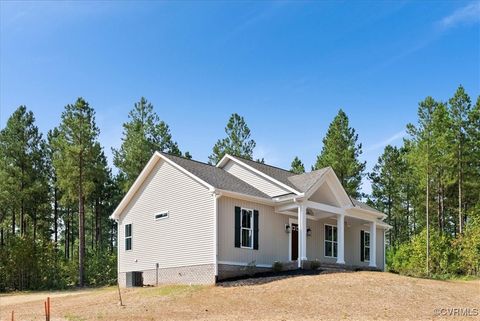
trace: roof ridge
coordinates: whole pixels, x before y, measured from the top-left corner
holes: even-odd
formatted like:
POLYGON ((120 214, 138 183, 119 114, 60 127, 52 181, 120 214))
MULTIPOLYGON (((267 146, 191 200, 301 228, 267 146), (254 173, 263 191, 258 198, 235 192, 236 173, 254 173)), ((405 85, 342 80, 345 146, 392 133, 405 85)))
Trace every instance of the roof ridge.
POLYGON ((197 160, 192 158, 192 159, 187 158, 183 156, 179 156, 174 154, 168 153, 161 151, 157 151, 160 153, 169 156, 171 156, 183 159, 188 161, 195 162, 200 164, 209 166, 214 168, 218 168, 216 166, 208 163, 197 160))
POLYGON ((254 159, 248 159, 244 157, 233 155, 228 154, 230 155, 230 156, 241 159, 241 160, 245 160, 257 163, 258 164, 270 167, 284 171, 289 173, 296 174, 290 170, 285 169, 280 167, 268 164, 253 160, 254 159))
POLYGON ((292 177, 297 176, 305 175, 317 172, 322 171, 328 168, 330 166, 326 166, 328 167, 325 167, 315 170, 308 172, 306 172, 298 174, 293 175, 292 177))

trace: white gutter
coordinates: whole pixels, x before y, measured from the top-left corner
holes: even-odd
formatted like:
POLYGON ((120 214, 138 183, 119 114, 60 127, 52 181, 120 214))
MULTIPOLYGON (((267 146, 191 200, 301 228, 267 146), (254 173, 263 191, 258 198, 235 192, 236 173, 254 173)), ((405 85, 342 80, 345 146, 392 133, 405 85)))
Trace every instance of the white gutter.
POLYGON ((217 281, 218 275, 218 200, 221 196, 222 194, 215 191, 212 192, 212 193, 214 204, 214 225, 213 223, 214 237, 213 241, 214 247, 214 268, 215 282, 217 281))

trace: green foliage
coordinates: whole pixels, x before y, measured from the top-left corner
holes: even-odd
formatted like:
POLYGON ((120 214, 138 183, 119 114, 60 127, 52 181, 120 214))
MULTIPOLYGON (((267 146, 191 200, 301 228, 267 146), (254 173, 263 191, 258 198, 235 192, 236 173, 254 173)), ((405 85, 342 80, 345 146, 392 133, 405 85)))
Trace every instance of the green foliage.
POLYGON ((316 260, 312 260, 314 261, 310 261, 310 269, 314 270, 318 270, 316 269, 320 268, 321 264, 320 261, 316 260))
POLYGON ((426 252, 426 230, 424 230, 409 241, 402 244, 395 248, 390 249, 391 252, 387 255, 387 264, 390 271, 396 272, 401 274, 419 277, 423 277, 439 275, 455 275, 459 273, 458 264, 458 252, 451 237, 442 234, 432 229, 430 232, 430 250, 429 261, 430 271, 427 273, 426 264, 427 257, 426 252))
MULTIPOLYGON (((153 110, 154 106, 143 97, 141 97, 140 101, 134 104, 134 109, 129 112, 129 121, 123 124, 124 130, 122 140, 122 146, 118 149, 112 149, 114 160, 114 164, 120 171, 123 177, 123 189, 125 193, 128 190, 148 161, 156 151, 166 152, 178 156, 182 155, 177 144, 172 138, 169 126, 163 121, 159 117, 153 110)), ((188 158, 192 156, 187 152, 185 156, 188 158)))
POLYGON ((94 252, 87 255, 86 262, 86 278, 90 286, 109 285, 115 285, 117 280, 117 266, 116 255, 114 254, 98 252, 94 252))
POLYGON ((387 146, 370 176, 373 191, 372 200, 375 206, 389 215, 387 221, 393 227, 388 233, 390 248, 388 259, 391 269, 404 274, 435 277, 461 274, 478 275, 480 258, 478 216, 480 201, 480 97, 472 108, 470 98, 461 85, 447 103, 439 102, 429 97, 419 103, 417 125, 407 124, 408 137, 401 148, 387 146), (427 229, 431 232, 428 241, 426 233, 427 229), (428 242, 429 257, 427 266, 427 246, 428 242))
POLYGON ((290 171, 294 172, 292 173, 300 174, 305 173, 305 170, 304 165, 300 159, 296 156, 292 162, 290 171))
POLYGON ((466 226, 464 234, 460 236, 456 245, 459 249, 459 258, 458 266, 462 273, 468 275, 475 275, 480 276, 480 203, 475 208, 471 209, 468 215, 468 222, 466 226))
POLYGON ((347 115, 340 109, 337 115, 329 127, 326 135, 323 141, 323 148, 314 166, 314 169, 320 169, 326 167, 331 166, 348 194, 354 197, 360 197, 360 191, 361 180, 365 170, 366 162, 360 162, 359 157, 362 153, 362 143, 357 144, 358 136, 353 128, 349 127, 349 121, 347 115))
POLYGON ((53 164, 57 177, 57 183, 59 188, 63 190, 63 202, 66 204, 78 201, 78 206, 79 222, 78 226, 79 232, 79 285, 84 286, 85 231, 85 201, 92 193, 96 186, 96 181, 102 173, 102 163, 98 161, 102 155, 102 150, 98 140, 99 130, 95 123, 95 112, 83 98, 78 98, 75 104, 66 106, 61 118, 61 122, 58 130, 58 134, 52 137, 52 143, 54 152, 53 157, 53 164))
POLYGON ((62 120, 58 130, 58 135, 53 138, 52 144, 57 151, 53 157, 53 162, 58 178, 58 185, 64 192, 64 202, 73 202, 78 201, 79 195, 79 186, 82 187, 83 196, 87 196, 93 191, 94 187, 93 179, 98 173, 95 163, 101 152, 101 148, 97 140, 100 132, 95 123, 95 112, 83 98, 78 98, 74 105, 66 105, 65 110, 62 114, 62 120))
POLYGON ((277 261, 275 261, 272 265, 272 271, 275 272, 281 272, 283 269, 283 264, 281 262, 277 261))
POLYGON ((0 131, 0 218, 5 217, 8 209, 12 217, 11 233, 16 234, 18 228, 21 235, 25 235, 28 227, 31 233, 37 233, 38 226, 34 223, 45 215, 48 209, 45 205, 48 198, 48 189, 45 158, 45 142, 35 123, 33 112, 27 110, 25 106, 20 106, 8 119, 5 128, 0 131), (35 224, 27 224, 30 222, 35 224))
POLYGON ((209 164, 217 164, 223 157, 226 154, 242 157, 251 160, 253 156, 253 151, 256 145, 255 141, 249 137, 251 136, 250 130, 246 123, 244 118, 234 112, 230 118, 225 129, 227 137, 222 139, 219 139, 213 148, 212 154, 209 157, 209 164))
POLYGON ((63 288, 67 285, 63 276, 61 260, 59 253, 54 250, 53 242, 35 241, 30 237, 16 236, 8 240, 6 246, 0 253, 0 291, 33 289, 38 290, 57 288, 63 288))

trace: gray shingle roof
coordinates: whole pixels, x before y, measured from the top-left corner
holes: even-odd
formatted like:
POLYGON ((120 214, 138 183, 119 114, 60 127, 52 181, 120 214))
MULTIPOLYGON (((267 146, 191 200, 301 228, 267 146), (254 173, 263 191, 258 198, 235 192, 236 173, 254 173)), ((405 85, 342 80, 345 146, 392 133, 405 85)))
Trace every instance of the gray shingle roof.
POLYGON ((373 211, 383 214, 385 214, 384 213, 370 206, 365 203, 355 199, 352 197, 350 197, 355 207, 358 207, 366 210, 373 211))
MULTIPOLYGON (((307 192, 327 171, 328 167, 302 174, 296 174, 290 171, 266 164, 264 164, 251 160, 236 156, 232 156, 252 167, 296 190, 300 192, 307 192)), ((383 213, 362 202, 351 197, 350 198, 354 206, 360 208, 381 213, 383 213)))
POLYGON ((270 199, 270 197, 266 194, 222 169, 216 167, 208 164, 180 157, 167 154, 168 153, 160 153, 202 180, 216 188, 262 198, 266 198, 270 199))
POLYGON ((232 156, 243 162, 259 171, 294 189, 300 192, 304 192, 308 190, 326 171, 328 167, 317 170, 311 172, 300 174, 296 174, 290 171, 284 169, 250 160, 236 156, 232 156))
POLYGON ((298 191, 304 192, 308 191, 322 176, 326 173, 328 168, 324 168, 317 170, 307 173, 291 176, 288 178, 296 187, 298 191))
MULTIPOLYGON (((161 154, 165 156, 191 173, 214 187, 220 189, 235 192, 252 196, 270 199, 268 195, 224 170, 205 163, 176 156, 161 152, 161 154)), ((328 167, 307 173, 300 174, 296 174, 287 170, 266 164, 261 163, 239 157, 234 157, 267 175, 300 192, 307 192, 327 171, 328 167)), ((354 206, 364 209, 381 213, 377 210, 362 202, 350 197, 354 206)))

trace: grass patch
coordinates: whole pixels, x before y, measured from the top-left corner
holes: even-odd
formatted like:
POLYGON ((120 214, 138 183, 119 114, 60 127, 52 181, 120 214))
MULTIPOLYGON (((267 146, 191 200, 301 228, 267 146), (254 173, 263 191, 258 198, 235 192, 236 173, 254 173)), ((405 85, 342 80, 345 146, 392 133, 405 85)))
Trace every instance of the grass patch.
POLYGON ((66 316, 65 314, 65 318, 70 321, 83 321, 86 320, 76 315, 71 314, 67 314, 66 316))
POLYGON ((195 292, 203 288, 205 286, 197 285, 166 285, 163 286, 148 288, 141 289, 140 295, 147 297, 153 297, 157 296, 168 297, 175 296, 181 294, 186 294, 195 292))
POLYGON ((433 275, 432 274, 431 279, 446 281, 469 281, 480 280, 480 276, 468 275, 457 275, 453 274, 453 275, 448 274, 446 275, 433 275))

